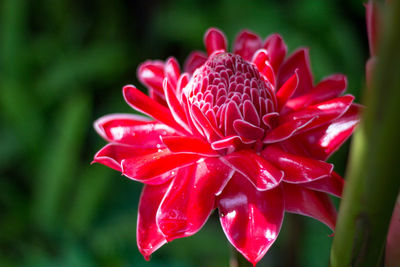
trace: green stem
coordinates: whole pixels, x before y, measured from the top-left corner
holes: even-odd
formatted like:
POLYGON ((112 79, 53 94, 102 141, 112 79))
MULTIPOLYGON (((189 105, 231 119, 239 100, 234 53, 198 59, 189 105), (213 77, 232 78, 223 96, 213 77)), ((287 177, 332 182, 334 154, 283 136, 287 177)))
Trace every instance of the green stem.
POLYGON ((399 173, 400 169, 399 155, 400 151, 400 117, 399 113, 400 97, 400 35, 398 29, 400 29, 400 1, 391 1, 391 6, 382 17, 384 24, 384 33, 381 37, 380 50, 371 88, 366 93, 366 107, 361 124, 354 137, 347 177, 347 183, 339 212, 335 236, 331 252, 331 267, 354 266, 378 266, 382 264, 382 258, 388 227, 400 185, 399 173))

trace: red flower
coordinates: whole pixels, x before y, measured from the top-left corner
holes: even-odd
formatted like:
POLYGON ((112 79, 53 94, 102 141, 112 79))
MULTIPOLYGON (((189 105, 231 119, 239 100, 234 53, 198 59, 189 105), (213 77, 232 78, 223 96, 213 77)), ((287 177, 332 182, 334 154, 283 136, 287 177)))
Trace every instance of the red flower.
POLYGON ((310 67, 308 49, 300 48, 285 59, 287 49, 280 35, 274 34, 263 41, 256 35, 248 31, 241 32, 235 40, 232 53, 227 53, 227 42, 223 33, 213 28, 206 32, 204 40, 208 56, 204 53, 195 51, 187 59, 182 74, 176 59, 170 58, 166 61, 146 61, 138 69, 139 80, 149 88, 150 98, 131 85, 124 86, 123 93, 126 102, 135 109, 154 118, 150 119, 142 116, 122 114, 109 115, 96 120, 95 127, 99 134, 110 142, 96 154, 94 160, 117 170, 129 178, 146 184, 140 199, 137 229, 137 241, 140 252, 148 259, 150 255, 167 241, 195 234, 202 227, 213 210, 218 209, 223 230, 231 244, 255 265, 278 237, 285 211, 310 216, 321 221, 333 230, 335 225, 336 211, 327 194, 341 196, 344 180, 332 170, 333 166, 325 161, 352 133, 359 120, 358 114, 359 106, 353 103, 354 96, 348 95, 341 96, 347 85, 346 77, 340 74, 330 75, 314 87, 310 67))

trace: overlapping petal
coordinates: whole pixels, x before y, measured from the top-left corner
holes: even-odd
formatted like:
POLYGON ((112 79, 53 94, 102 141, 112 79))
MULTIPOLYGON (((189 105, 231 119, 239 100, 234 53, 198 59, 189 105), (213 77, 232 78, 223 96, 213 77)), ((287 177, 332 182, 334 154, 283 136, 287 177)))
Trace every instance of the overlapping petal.
POLYGON ((220 155, 216 151, 212 149, 211 145, 203 139, 197 137, 179 136, 165 136, 167 137, 162 137, 162 141, 167 148, 172 152, 179 153, 190 153, 194 154, 214 157, 220 155))
POLYGON ((163 62, 158 60, 152 61, 148 60, 141 64, 138 68, 137 76, 142 83, 148 87, 154 90, 157 94, 161 96, 163 95, 162 88, 162 84, 164 77, 164 64, 163 62))
POLYGON ((239 174, 235 174, 227 185, 217 201, 220 217, 221 224, 226 236, 232 245, 248 260, 255 265, 264 255, 277 238, 281 227, 284 215, 284 195, 280 186, 270 190, 264 191, 257 190, 246 178, 239 174))
POLYGON ((147 118, 142 116, 130 114, 111 114, 100 118, 94 123, 94 127, 98 134, 109 142, 131 145, 136 147, 145 148, 154 148, 163 146, 159 136, 167 136, 175 134, 175 130, 162 123, 151 121, 147 118))
POLYGON ((157 223, 161 231, 167 240, 170 241, 174 239, 192 235, 196 233, 204 224, 214 208, 215 195, 222 190, 225 185, 232 176, 233 170, 225 165, 218 158, 209 158, 196 164, 190 165, 179 170, 176 177, 172 182, 157 212, 157 223))
POLYGON ((292 53, 283 63, 279 70, 278 77, 278 88, 280 88, 284 83, 286 81, 290 78, 297 69, 299 77, 299 83, 295 93, 294 93, 293 97, 297 97, 306 93, 313 88, 313 78, 311 72, 309 53, 309 50, 305 48, 301 48, 292 53))
POLYGON ((270 58, 270 62, 275 71, 276 74, 277 72, 278 74, 279 68, 285 57, 287 52, 287 47, 282 38, 280 35, 275 33, 267 37, 265 41, 263 46, 267 51, 268 54, 270 58))
POLYGON ((204 53, 199 51, 195 51, 190 54, 189 55, 186 60, 184 66, 184 71, 191 74, 199 67, 205 63, 207 59, 207 55, 204 53))
POLYGON ((165 182, 174 177, 175 169, 184 167, 195 162, 201 158, 201 156, 193 154, 178 154, 172 153, 167 149, 160 149, 155 152, 150 154, 146 154, 142 156, 132 157, 121 160, 122 174, 134 180, 149 184, 160 184, 165 182))
POLYGON ((143 188, 139 204, 137 222, 137 243, 139 250, 145 258, 146 260, 150 260, 150 255, 168 241, 166 239, 160 230, 156 222, 156 214, 162 200, 170 185, 169 183, 165 183, 160 185, 145 185, 143 188))
POLYGON ((325 160, 343 144, 351 135, 358 124, 360 119, 359 117, 361 106, 353 103, 346 112, 342 116, 331 123, 314 129, 293 137, 280 144, 282 146, 288 151, 292 153, 314 158, 316 159, 325 160))
POLYGON ((129 105, 135 109, 148 115, 157 120, 178 131, 186 133, 187 131, 180 126, 174 119, 169 109, 150 98, 140 91, 135 87, 131 85, 128 85, 123 88, 123 94, 126 101, 129 105))
POLYGON ((336 219, 337 213, 335 208, 330 198, 325 194, 321 192, 316 191, 305 188, 300 185, 284 183, 283 186, 284 195, 285 211, 311 217, 320 221, 328 226, 332 230, 334 230, 336 219))
POLYGON ((249 61, 252 59, 254 53, 262 46, 262 42, 261 38, 257 35, 247 30, 243 30, 245 31, 240 32, 234 41, 233 50, 234 53, 239 55, 246 60, 249 61))
POLYGON ((284 175, 282 171, 278 169, 273 165, 269 162, 252 151, 246 150, 241 150, 243 151, 234 152, 227 155, 221 158, 225 163, 249 179, 254 185, 256 187, 260 190, 268 190, 278 186, 282 179, 284 175))
POLYGON ((204 42, 207 52, 209 55, 217 51, 221 50, 226 51, 227 49, 227 41, 225 35, 219 30, 215 28, 210 28, 205 34, 204 38, 204 42))
POLYGON ((324 79, 317 85, 307 93, 297 97, 291 99, 285 104, 286 113, 288 110, 292 111, 299 110, 314 104, 338 97, 344 92, 347 86, 347 79, 345 75, 339 74, 334 74, 324 79))
POLYGON ((317 180, 301 184, 303 186, 310 189, 327 193, 337 197, 341 197, 343 192, 344 184, 345 182, 343 178, 335 172, 332 172, 331 175, 317 180))
POLYGON ((282 150, 276 146, 269 146, 261 152, 261 156, 274 165, 285 172, 284 180, 285 182, 294 183, 302 183, 314 181, 331 175, 333 169, 333 165, 326 162, 303 157, 286 152, 282 150))
POLYGON ((118 171, 122 171, 121 164, 123 160, 128 159, 133 157, 137 157, 154 153, 158 150, 154 148, 140 148, 126 145, 109 143, 99 151, 98 151, 94 157, 93 163, 100 163, 118 171))

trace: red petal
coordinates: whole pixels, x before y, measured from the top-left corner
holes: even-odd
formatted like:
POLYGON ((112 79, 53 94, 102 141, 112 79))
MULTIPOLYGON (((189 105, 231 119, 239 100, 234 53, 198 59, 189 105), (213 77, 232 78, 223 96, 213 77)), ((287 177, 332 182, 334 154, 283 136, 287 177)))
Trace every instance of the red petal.
POLYGON ((244 120, 235 120, 233 124, 235 130, 237 134, 244 138, 254 140, 260 139, 262 138, 264 134, 264 130, 263 129, 248 122, 244 120))
POLYGON ((203 65, 206 61, 208 57, 207 56, 205 53, 199 51, 195 51, 191 53, 190 53, 185 62, 184 67, 184 71, 191 74, 199 67, 203 65))
POLYGON ((183 73, 179 78, 178 80, 176 94, 177 99, 181 101, 182 99, 181 95, 182 93, 183 88, 185 88, 189 81, 189 74, 187 73, 183 73))
POLYGON ((287 51, 287 48, 282 38, 279 34, 273 34, 269 36, 268 36, 265 42, 263 47, 266 49, 268 54, 270 58, 270 63, 274 69, 275 73, 278 73, 279 68, 286 55, 287 51))
POLYGON ((168 108, 158 103, 140 91, 132 85, 128 85, 123 88, 123 93, 125 101, 133 108, 148 115, 182 133, 187 133, 187 131, 180 126, 174 119, 171 113, 168 108))
POLYGON ((277 92, 276 94, 278 105, 278 110, 280 111, 284 105, 285 105, 288 100, 294 93, 299 83, 299 79, 297 71, 294 72, 296 73, 292 75, 280 88, 277 92))
POLYGON ((360 119, 359 115, 361 106, 354 104, 352 104, 345 114, 331 123, 314 129, 298 135, 280 144, 284 147, 284 149, 292 153, 314 158, 315 159, 325 160, 343 144, 351 135, 358 123, 360 119))
POLYGON ((232 153, 225 156, 220 159, 234 169, 239 172, 250 180, 258 190, 267 190, 278 186, 283 177, 283 172, 275 167, 270 163, 252 151, 246 150, 240 150, 242 151, 232 153))
POLYGON ((95 130, 105 139, 110 142, 116 142, 118 143, 132 145, 136 147, 151 148, 162 146, 160 136, 172 135, 176 132, 171 128, 161 123, 154 121, 150 121, 148 118, 137 115, 129 114, 110 114, 102 117, 95 121, 94 126, 95 130))
POLYGON ((212 142, 222 137, 222 134, 217 127, 210 122, 210 121, 203 113, 197 105, 192 105, 192 114, 195 119, 205 134, 209 142, 212 142))
POLYGON ((269 53, 264 49, 258 49, 260 50, 256 51, 252 60, 252 61, 256 66, 259 71, 271 84, 275 86, 275 72, 269 62, 269 57, 267 53, 269 53))
POLYGON ((300 184, 303 186, 310 189, 327 193, 339 197, 343 196, 342 195, 344 184, 344 179, 334 171, 330 176, 320 179, 308 183, 300 184))
POLYGON ((227 47, 227 41, 225 35, 219 30, 215 28, 209 28, 205 34, 204 39, 204 43, 208 54, 210 55, 214 52, 220 50, 226 51, 227 47))
POLYGON ((238 149, 243 146, 246 145, 251 144, 256 142, 256 140, 252 140, 248 139, 236 135, 234 136, 227 136, 217 141, 211 143, 211 147, 216 150, 229 149, 235 148, 238 149))
POLYGON ((164 78, 164 64, 162 61, 158 60, 153 61, 149 60, 141 64, 138 68, 137 75, 142 84, 143 84, 148 87, 155 90, 156 91, 158 95, 162 95, 163 93, 162 83, 164 78))
POLYGON ((243 119, 241 113, 237 104, 233 100, 231 101, 230 101, 226 107, 224 122, 225 124, 225 134, 226 136, 231 135, 236 135, 236 132, 233 126, 233 122, 236 120, 241 119, 243 119))
POLYGON ((252 124, 258 126, 260 125, 260 118, 256 109, 255 105, 249 100, 245 100, 243 104, 243 112, 244 120, 247 121, 252 124))
POLYGON ((175 58, 173 57, 171 57, 166 61, 164 69, 165 77, 168 78, 168 79, 171 84, 173 89, 176 89, 178 80, 180 76, 180 69, 179 64, 175 58))
POLYGON ((150 154, 133 158, 124 159, 121 163, 123 176, 124 175, 134 180, 149 184, 160 184, 165 182, 174 176, 175 172, 174 170, 185 166, 195 162, 201 158, 199 155, 187 154, 175 154, 170 152, 166 149, 162 150, 160 148, 157 152, 150 154))
POLYGON ((208 158, 197 164, 186 167, 179 170, 168 191, 163 200, 157 213, 157 223, 160 229, 168 241, 178 238, 189 236, 195 234, 203 226, 214 207, 215 195, 220 192, 232 175, 232 170, 217 159, 215 158, 208 158))
POLYGON ((313 181, 321 178, 326 177, 331 175, 333 169, 333 165, 322 161, 314 160, 309 158, 303 157, 288 153, 280 149, 275 146, 266 146, 268 147, 261 152, 261 156, 280 169, 284 171, 285 175, 284 180, 285 182, 296 183, 303 183, 313 181))
POLYGON ((139 148, 131 146, 116 144, 108 144, 95 154, 93 162, 96 163, 100 163, 104 165, 114 169, 118 171, 122 171, 121 164, 122 161, 129 158, 140 156, 153 153, 158 149, 150 148, 139 148))
POLYGON ((186 153, 190 153, 209 156, 219 156, 219 154, 211 148, 210 144, 201 138, 184 136, 171 136, 164 138, 161 139, 165 145, 171 151, 175 153, 183 152, 186 153))
POLYGON ((324 79, 314 88, 307 93, 298 97, 290 99, 286 104, 285 108, 292 110, 298 110, 306 107, 310 105, 314 104, 331 99, 337 97, 345 91, 347 86, 347 79, 345 75, 339 74, 334 74, 324 79))
POLYGON ((217 200, 220 216, 221 225, 230 243, 248 260, 255 265, 265 254, 276 239, 279 233, 282 223, 284 215, 284 202, 281 187, 266 191, 259 191, 250 184, 245 177, 235 174, 227 185, 222 193, 217 200))
POLYGON ((167 242, 164 236, 163 236, 156 223, 156 214, 160 204, 170 184, 166 183, 158 186, 148 185, 144 185, 140 199, 138 211, 137 226, 137 243, 140 253, 144 256, 146 260, 150 260, 150 255, 167 242))
POLYGON ((193 112, 191 112, 190 104, 188 99, 184 93, 182 93, 181 96, 182 99, 181 100, 182 106, 185 112, 185 113, 189 127, 189 128, 194 135, 200 136, 204 136, 203 130, 201 128, 197 123, 193 116, 193 112))
POLYGON ((312 118, 302 119, 296 120, 292 120, 282 124, 268 132, 263 141, 265 143, 273 143, 280 142, 291 137, 301 130, 302 129, 306 127, 313 122, 316 118, 312 118))
POLYGON ((280 88, 284 83, 287 80, 293 75, 296 69, 298 69, 299 83, 295 93, 294 93, 293 97, 297 97, 306 93, 313 88, 313 81, 310 66, 309 52, 307 48, 302 48, 297 50, 288 58, 286 60, 282 65, 279 71, 278 78, 278 88, 280 88))
POLYGON ((263 69, 265 65, 265 61, 269 60, 269 56, 267 51, 264 49, 258 49, 260 50, 256 51, 252 59, 252 62, 255 66, 256 64, 257 69, 261 72, 263 69))
POLYGON ((160 94, 153 89, 151 88, 149 88, 148 93, 149 97, 154 100, 158 103, 162 105, 163 106, 167 107, 167 104, 165 100, 164 95, 161 96, 160 94))
POLYGON ((248 61, 250 61, 252 58, 254 54, 262 45, 262 41, 259 36, 247 30, 244 30, 239 33, 234 42, 233 49, 234 53, 239 55, 244 59, 248 61))
POLYGON ((349 108, 354 100, 354 96, 350 95, 346 95, 313 105, 298 111, 296 111, 280 117, 281 123, 288 122, 295 120, 299 120, 315 118, 312 122, 305 127, 302 131, 308 130, 315 127, 319 126, 332 121, 337 118, 343 115, 349 108))
POLYGON ((184 109, 181 105, 181 104, 177 98, 173 88, 168 78, 165 78, 163 85, 164 89, 164 92, 168 106, 176 122, 186 129, 188 129, 187 120, 184 109))
POLYGON ((283 183, 284 194, 285 202, 285 210, 288 212, 294 213, 311 217, 320 221, 328 226, 332 230, 334 230, 337 215, 336 210, 330 198, 324 193, 307 189, 299 185, 283 183))

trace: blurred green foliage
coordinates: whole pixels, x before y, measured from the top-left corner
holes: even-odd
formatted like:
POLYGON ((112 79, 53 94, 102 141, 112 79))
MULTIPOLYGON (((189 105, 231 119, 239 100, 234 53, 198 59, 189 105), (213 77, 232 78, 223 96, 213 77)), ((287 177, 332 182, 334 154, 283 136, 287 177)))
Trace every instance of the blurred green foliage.
MULTIPOLYGON (((105 142, 93 132, 92 122, 101 115, 115 112, 133 112, 123 101, 120 88, 127 83, 138 84, 135 75, 137 65, 148 58, 164 59, 173 54, 182 63, 191 50, 203 48, 202 35, 209 26, 216 26, 225 31, 231 44, 239 29, 247 28, 263 36, 276 32, 281 32, 291 51, 300 46, 310 46, 312 66, 316 81, 334 72, 346 73, 349 79, 349 92, 359 97, 363 82, 364 62, 367 54, 364 24, 364 10, 361 2, 308 0, 302 1, 223 0, 149 1, 7 0, 2 0, 0 6, 0 266, 228 266, 229 247, 214 213, 201 232, 192 237, 174 241, 160 249, 149 262, 145 262, 136 247, 135 235, 137 207, 141 186, 100 165, 89 165, 94 154, 105 142)), ((329 229, 314 220, 288 214, 278 241, 258 266, 327 266, 331 241, 329 229)), ((344 173, 347 155, 347 145, 331 158, 340 173, 344 173)))

